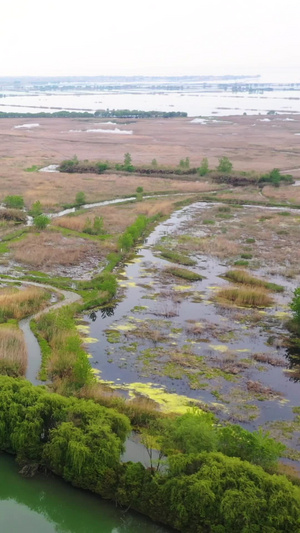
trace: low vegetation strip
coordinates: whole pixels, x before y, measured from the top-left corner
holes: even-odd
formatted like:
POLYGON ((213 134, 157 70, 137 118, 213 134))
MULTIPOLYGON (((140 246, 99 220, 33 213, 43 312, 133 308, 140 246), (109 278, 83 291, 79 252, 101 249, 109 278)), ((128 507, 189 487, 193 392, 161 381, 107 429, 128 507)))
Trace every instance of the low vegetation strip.
POLYGON ((199 281, 205 278, 199 274, 194 272, 187 269, 176 267, 169 267, 165 269, 165 273, 168 274, 184 279, 191 281, 199 281))
POLYGON ((225 273, 224 277, 229 280, 235 283, 239 283, 250 286, 258 287, 262 287, 271 291, 278 292, 284 292, 284 286, 273 283, 254 277, 244 270, 230 270, 225 273))
POLYGON ((282 476, 268 474, 260 467, 235 457, 229 457, 219 452, 181 453, 169 456, 166 468, 161 473, 154 468, 147 469, 140 463, 121 463, 120 458, 130 427, 127 417, 90 401, 68 398, 47 391, 40 387, 33 387, 28 381, 0 376, 0 450, 16 454, 18 462, 29 469, 41 465, 78 487, 88 489, 105 498, 113 500, 119 505, 136 510, 159 522, 186 533, 225 532, 239 533, 259 531, 285 533, 300 531, 300 489, 282 476))
POLYGON ((160 248, 156 248, 160 251, 160 254, 163 258, 175 263, 181 264, 187 266, 194 266, 197 262, 186 255, 185 255, 163 247, 158 247, 160 248))
POLYGON ((273 300, 266 290, 260 288, 244 287, 239 288, 235 287, 231 288, 225 288, 218 291, 217 295, 217 299, 227 301, 233 303, 237 305, 248 307, 267 307, 273 305, 273 300))

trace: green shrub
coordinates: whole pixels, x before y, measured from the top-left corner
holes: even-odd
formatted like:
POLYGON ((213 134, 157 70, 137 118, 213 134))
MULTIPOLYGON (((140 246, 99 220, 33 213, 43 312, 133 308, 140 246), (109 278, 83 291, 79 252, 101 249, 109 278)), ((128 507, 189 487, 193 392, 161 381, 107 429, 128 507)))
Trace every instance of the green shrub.
POLYGON ((42 206, 40 201, 37 201, 33 203, 29 212, 30 215, 34 217, 36 217, 42 214, 42 206))
POLYGON ((75 199, 75 205, 79 207, 80 206, 85 204, 86 202, 86 197, 84 192, 81 191, 77 193, 75 199))
POLYGON ((5 206, 9 208, 22 209, 23 209, 24 205, 24 200, 22 196, 16 195, 9 195, 5 197, 4 202, 5 206))
POLYGON ((206 175, 209 171, 209 167, 208 160, 207 158, 203 158, 201 162, 200 167, 198 169, 198 173, 201 177, 202 176, 206 175))
POLYGON ((231 172, 233 168, 233 165, 229 158, 225 156, 220 158, 219 159, 219 165, 217 166, 217 170, 221 172, 228 173, 230 173, 231 172))
POLYGON ((34 218, 34 223, 35 227, 39 230, 43 230, 44 229, 48 226, 50 222, 50 218, 45 215, 43 215, 41 214, 34 218))

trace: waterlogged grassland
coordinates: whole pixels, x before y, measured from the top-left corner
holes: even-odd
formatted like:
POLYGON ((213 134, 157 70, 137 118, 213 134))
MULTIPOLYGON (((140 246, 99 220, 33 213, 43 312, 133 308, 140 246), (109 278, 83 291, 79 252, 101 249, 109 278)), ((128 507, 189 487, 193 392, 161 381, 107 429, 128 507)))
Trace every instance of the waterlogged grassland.
MULTIPOLYGON (((245 423, 257 428, 275 419, 293 419, 292 407, 297 404, 298 386, 288 372, 293 371, 294 361, 289 356, 289 336, 284 324, 290 316, 288 305, 300 272, 286 272, 287 258, 272 250, 279 240, 284 248, 286 243, 280 239, 283 224, 291 234, 294 246, 299 246, 298 215, 283 216, 280 212, 255 208, 219 206, 190 207, 172 223, 173 216, 140 253, 119 275, 119 284, 124 290, 125 300, 117 305, 117 316, 105 317, 104 337, 99 336, 99 319, 90 322, 89 336, 100 339, 98 344, 90 344, 91 363, 97 370, 99 382, 110 382, 110 386, 129 396, 142 394, 155 401, 163 412, 170 403, 181 412, 192 404, 211 410, 226 420, 245 423), (189 258, 194 265, 188 269, 166 260, 161 251, 165 249, 189 258), (236 302, 220 297, 220 291, 245 294, 245 299, 236 302), (248 254, 248 268, 243 270, 231 267, 243 254, 248 254), (268 235, 261 229, 261 225, 274 219, 273 226, 268 226, 268 235), (186 280, 176 275, 176 269, 183 269, 186 280), (107 359, 99 358, 99 343, 107 359), (214 219, 215 224, 202 224, 206 219, 214 219), (192 272, 197 279, 188 279, 187 272, 192 272), (219 217, 224 213, 232 217, 219 217)), ((294 268, 297 263, 291 258, 294 268)))

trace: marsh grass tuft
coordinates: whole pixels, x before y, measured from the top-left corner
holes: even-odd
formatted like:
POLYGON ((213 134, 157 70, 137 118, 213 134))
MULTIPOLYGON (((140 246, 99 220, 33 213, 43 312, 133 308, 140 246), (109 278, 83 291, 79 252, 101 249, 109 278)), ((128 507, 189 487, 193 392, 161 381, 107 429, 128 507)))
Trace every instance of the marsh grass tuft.
POLYGON ((218 299, 224 300, 235 304, 236 305, 248 307, 267 307, 273 305, 273 300, 266 290, 260 288, 247 286, 242 288, 235 287, 231 288, 225 288, 220 290, 217 295, 218 299))
POLYGON ((196 264, 196 261, 183 254, 161 247, 160 246, 159 250, 163 258, 176 263, 188 266, 192 266, 196 264))
POLYGON ((184 279, 191 281, 199 281, 205 278, 199 274, 194 272, 187 269, 176 267, 168 267, 165 269, 165 273, 168 274, 184 279))
POLYGON ((269 290, 276 292, 284 292, 284 287, 255 277, 251 275, 247 272, 243 270, 230 270, 225 273, 224 277, 229 280, 235 283, 239 283, 251 286, 258 287, 262 287, 269 290))

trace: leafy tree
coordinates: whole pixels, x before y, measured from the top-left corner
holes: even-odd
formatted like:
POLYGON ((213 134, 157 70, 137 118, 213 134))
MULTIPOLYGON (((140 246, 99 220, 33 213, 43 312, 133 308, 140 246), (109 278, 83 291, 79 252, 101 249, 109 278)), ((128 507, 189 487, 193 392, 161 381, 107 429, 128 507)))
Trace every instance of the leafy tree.
POLYGON ((128 167, 128 166, 132 165, 132 160, 131 155, 130 153, 126 153, 124 156, 124 167, 128 167))
POLYGON ((219 159, 219 164, 217 168, 217 170, 221 172, 229 173, 231 172, 233 168, 233 165, 229 158, 225 156, 220 158, 219 159))
POLYGON ((48 226, 50 222, 50 218, 45 215, 41 214, 34 218, 34 223, 35 227, 39 230, 43 230, 48 226))
POLYGON ((198 167, 198 172, 200 176, 202 176, 206 175, 209 171, 209 167, 208 160, 207 158, 203 158, 201 162, 201 164, 199 168, 198 167))
POLYGON ((153 159, 151 163, 152 167, 157 168, 158 164, 156 159, 153 159))
POLYGON ((81 191, 76 194, 75 203, 76 206, 80 206, 85 204, 86 202, 86 200, 85 193, 81 191))
POLYGON ((174 421, 166 422, 166 429, 163 435, 162 448, 166 454, 173 450, 179 451, 183 453, 198 453, 202 451, 211 451, 216 450, 217 444, 217 438, 216 429, 214 425, 214 416, 196 409, 191 412, 176 418, 174 421))
POLYGON ((5 206, 10 208, 23 209, 24 205, 24 200, 22 196, 16 195, 9 195, 5 197, 4 202, 5 206))

